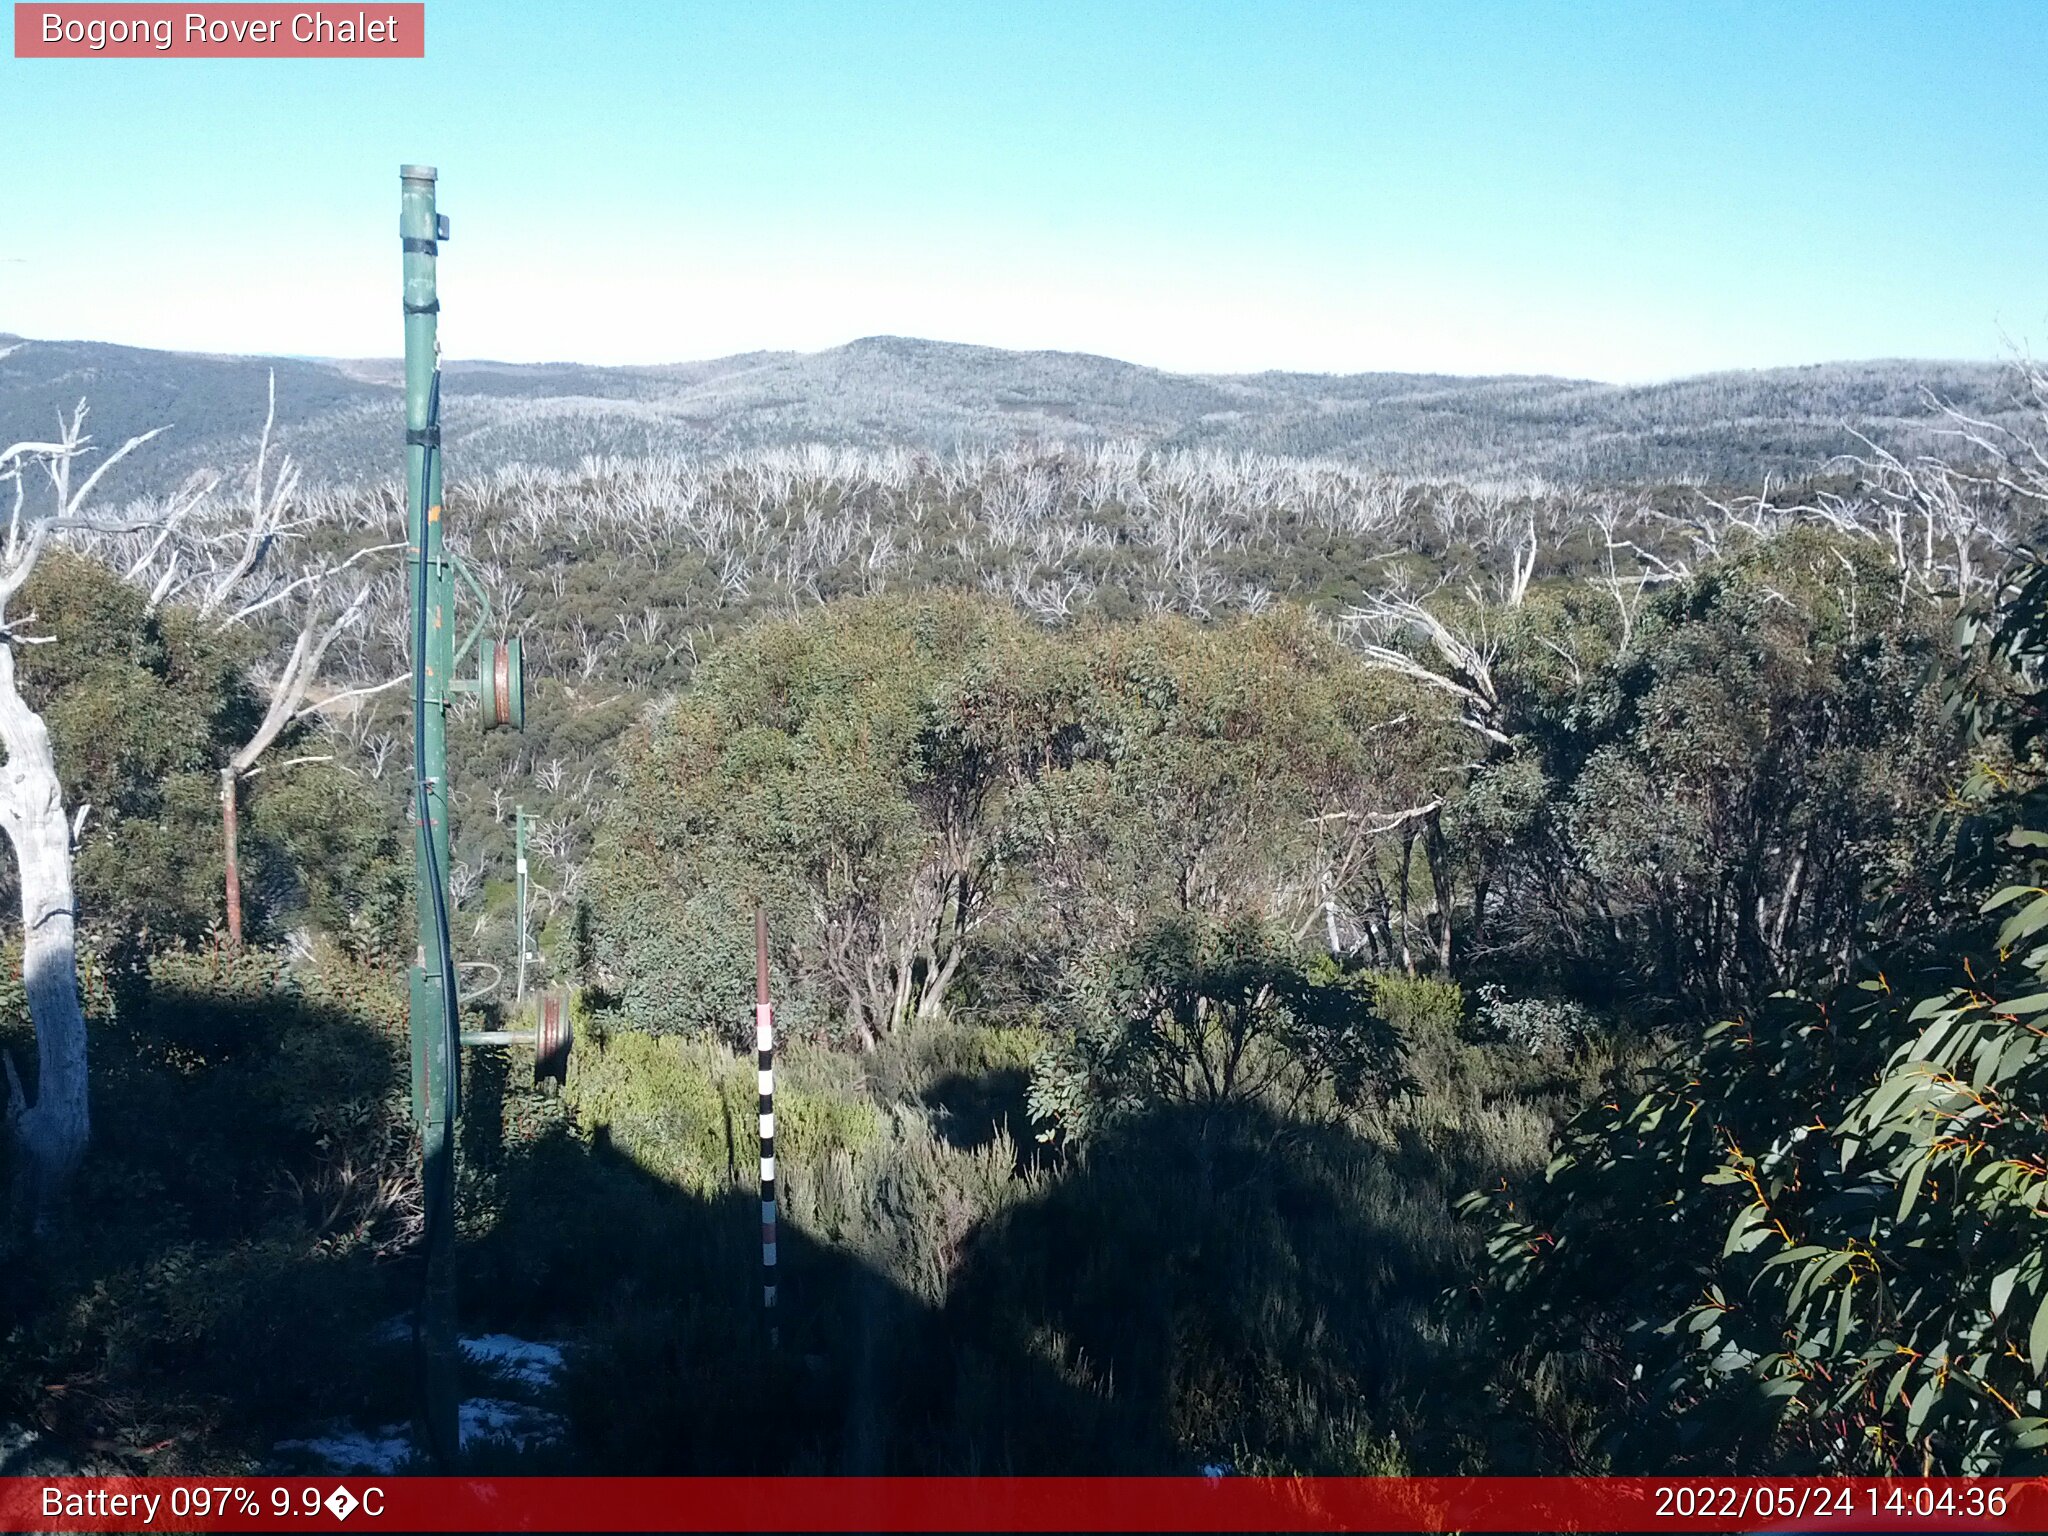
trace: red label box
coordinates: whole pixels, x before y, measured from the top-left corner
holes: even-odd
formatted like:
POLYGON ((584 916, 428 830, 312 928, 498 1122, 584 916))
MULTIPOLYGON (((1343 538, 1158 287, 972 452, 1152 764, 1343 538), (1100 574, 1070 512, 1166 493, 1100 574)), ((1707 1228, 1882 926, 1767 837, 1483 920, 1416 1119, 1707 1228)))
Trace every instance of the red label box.
POLYGON ((23 3, 14 4, 14 53, 17 58, 424 58, 425 4, 364 0, 343 4, 221 3, 209 4, 23 3))

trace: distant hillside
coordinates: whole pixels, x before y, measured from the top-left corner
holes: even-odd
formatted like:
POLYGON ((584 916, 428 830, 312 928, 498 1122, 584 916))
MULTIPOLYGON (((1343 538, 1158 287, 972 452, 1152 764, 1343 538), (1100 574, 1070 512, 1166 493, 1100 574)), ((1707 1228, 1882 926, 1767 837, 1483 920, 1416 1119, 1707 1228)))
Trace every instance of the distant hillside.
MULTIPOLYGON (((1149 444, 1330 458, 1408 475, 1612 482, 1688 480, 1751 484, 1766 474, 1798 474, 1856 446, 1852 428, 1904 451, 1934 446, 1929 390, 1979 415, 2001 415, 2010 403, 2006 370, 1993 363, 1878 361, 1711 375, 1658 385, 1620 386, 1556 378, 1367 374, 1178 375, 1089 354, 1015 351, 893 337, 870 337, 818 353, 761 352, 702 362, 643 367, 456 362, 447 369, 446 440, 453 474, 521 461, 566 469, 588 455, 713 452, 805 442, 945 450, 1134 437, 1149 444)), ((168 422, 172 428, 119 490, 145 489, 198 468, 242 463, 263 418, 266 370, 276 367, 283 439, 314 480, 366 482, 391 473, 397 462, 399 366, 396 361, 217 356, 0 336, 0 440, 45 434, 58 410, 86 397, 101 444, 168 422)))

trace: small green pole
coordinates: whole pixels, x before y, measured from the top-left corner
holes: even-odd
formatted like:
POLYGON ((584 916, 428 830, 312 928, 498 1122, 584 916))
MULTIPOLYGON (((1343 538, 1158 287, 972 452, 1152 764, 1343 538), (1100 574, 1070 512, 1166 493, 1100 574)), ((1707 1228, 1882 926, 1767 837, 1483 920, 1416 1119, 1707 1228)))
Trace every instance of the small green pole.
POLYGON ((406 165, 401 171, 410 594, 415 605, 425 602, 425 656, 416 659, 416 774, 425 782, 424 813, 416 806, 416 884, 419 948, 411 979, 410 1031, 416 1116, 422 1132, 427 1270, 421 1320, 423 1444, 447 1471, 459 1452, 459 1378, 454 1261, 454 1136, 449 1112, 454 1070, 445 1000, 448 990, 440 915, 448 910, 449 831, 447 817, 446 728, 453 655, 453 576, 443 552, 442 493, 438 418, 433 406, 438 359, 436 262, 443 228, 436 210, 436 170, 406 165))

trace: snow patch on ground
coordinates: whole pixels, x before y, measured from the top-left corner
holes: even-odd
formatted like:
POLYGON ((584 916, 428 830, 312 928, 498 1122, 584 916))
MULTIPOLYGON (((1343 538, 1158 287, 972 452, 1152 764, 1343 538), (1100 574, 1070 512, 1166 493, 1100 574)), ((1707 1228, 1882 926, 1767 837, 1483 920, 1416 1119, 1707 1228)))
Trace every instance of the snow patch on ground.
POLYGON ((480 1439, 506 1440, 523 1450, 558 1441, 566 1434, 567 1425, 558 1415, 528 1404, 495 1399, 471 1399, 460 1406, 460 1434, 465 1444, 480 1439))
POLYGON ((0 1424, 0 1477, 68 1477, 93 1474, 97 1469, 80 1465, 54 1442, 24 1426, 0 1424))
POLYGON ((506 1379, 537 1389, 552 1387, 564 1367, 562 1347, 555 1343, 524 1340, 508 1334, 489 1334, 460 1340, 464 1355, 472 1362, 494 1371, 506 1379))
POLYGON ((319 1461, 339 1473, 396 1473, 414 1457, 410 1433, 402 1426, 389 1426, 374 1432, 361 1431, 337 1420, 313 1436, 276 1442, 276 1451, 295 1452, 319 1461))
MULTIPOLYGON (((277 1442, 275 1450, 314 1460, 335 1472, 389 1474, 420 1462, 410 1426, 390 1425, 366 1431, 337 1420, 306 1436, 277 1442)), ((488 1372, 503 1387, 542 1397, 554 1386, 564 1366, 562 1347, 552 1342, 524 1340, 506 1333, 464 1337, 458 1341, 468 1364, 488 1372)), ((561 1416, 535 1403, 496 1397, 479 1397, 462 1402, 459 1411, 459 1433, 464 1444, 493 1439, 525 1451, 565 1439, 568 1426, 561 1416)), ((411 1319, 403 1317, 389 1320, 372 1337, 383 1345, 411 1342, 411 1319)))

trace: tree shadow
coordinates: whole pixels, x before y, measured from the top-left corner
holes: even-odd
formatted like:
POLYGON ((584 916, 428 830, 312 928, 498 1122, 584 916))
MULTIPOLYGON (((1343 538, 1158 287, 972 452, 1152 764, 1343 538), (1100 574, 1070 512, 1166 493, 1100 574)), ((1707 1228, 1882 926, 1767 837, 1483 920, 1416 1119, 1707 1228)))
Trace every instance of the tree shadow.
MULTIPOLYGON (((504 1167, 506 1152, 504 1131, 508 1094, 515 1092, 512 1051, 504 1047, 492 1046, 464 1050, 460 1078, 461 1105, 458 1126, 458 1167, 471 1177, 494 1178, 504 1167)), ((495 1016, 489 1022, 492 1028, 503 1027, 495 1016)))
POLYGON ((707 1197, 684 1190, 646 1168, 601 1132, 587 1139, 560 1123, 544 1127, 510 1154, 489 1231, 462 1254, 465 1325, 571 1339, 560 1398, 573 1435, 568 1457, 578 1471, 613 1475, 938 1473, 957 1465, 942 1363, 945 1342, 937 1311, 866 1260, 784 1221, 779 1226, 773 1344, 762 1296, 763 1274, 758 1195, 742 1186, 707 1197))
POLYGON ((919 1100, 934 1112, 935 1127, 948 1144, 962 1150, 979 1150, 1005 1131, 1020 1150, 1033 1144, 1033 1130, 1026 1102, 1030 1077, 1028 1070, 1018 1067, 998 1070, 979 1076, 956 1072, 945 1075, 924 1090, 919 1100))
POLYGON ((1075 1170, 983 1225, 968 1242, 945 1311, 951 1348, 1001 1364, 1027 1357, 1048 1361, 1068 1392, 1064 1403, 1037 1401, 1030 1392, 997 1392, 956 1406, 968 1438, 1003 1445, 1011 1462, 1025 1472, 1143 1475, 1192 1471, 1199 1462, 1331 1473, 1385 1471, 1414 1460, 1453 1461, 1457 1431, 1418 1436, 1418 1401, 1449 1386, 1450 1353, 1436 1303, 1453 1272, 1458 1242, 1447 1230, 1447 1200, 1404 1174, 1397 1157, 1338 1126, 1287 1120, 1253 1104, 1165 1107, 1116 1123, 1075 1170))
POLYGON ((405 1400, 365 1369, 361 1340, 404 1296, 404 1252, 418 1207, 408 1176, 403 1030, 343 989, 295 986, 269 957, 185 955, 155 980, 126 978, 113 1008, 91 1019, 93 1143, 61 1223, 14 1264, 0 1299, 0 1332, 11 1346, 0 1376, 0 1420, 33 1429, 77 1463, 168 1474, 261 1457, 274 1437, 310 1416, 351 1412, 370 1399, 405 1400))
MULTIPOLYGON (((926 1164, 883 1167, 856 1202, 870 1229, 810 1233, 784 1217, 777 1263, 779 1348, 764 1314, 758 1196, 747 1178, 698 1193, 603 1133, 580 1133, 556 1096, 523 1088, 524 1053, 479 1051, 467 1060, 458 1257, 461 1329, 564 1342, 566 1366, 548 1404, 568 1423, 566 1443, 524 1456, 486 1450, 476 1467, 603 1474, 1187 1474, 1206 1461, 1309 1471, 1383 1470, 1388 1432, 1399 1425, 1408 1457, 1448 1463, 1454 1435, 1416 1437, 1417 1401, 1435 1392, 1437 1419, 1455 1419, 1443 1332, 1429 1312, 1452 1258, 1441 1191, 1420 1193, 1412 1157, 1250 1106, 1174 1107, 1124 1119, 1064 1168, 1013 1173, 991 1216, 946 1235, 942 1302, 899 1282, 880 1255, 905 1222, 955 1220, 947 1200, 905 1201, 898 1183, 926 1164)), ((415 1146, 407 1119, 402 1008, 229 972, 149 986, 94 1032, 97 1138, 72 1223, 0 1292, 11 1357, 0 1378, 0 1415, 136 1472, 239 1470, 266 1464, 275 1443, 329 1417, 373 1425, 409 1422, 419 1403, 408 1349, 390 1333, 418 1296, 415 1146)), ((1023 1121, 1021 1072, 943 1080, 931 1093, 943 1134, 976 1149, 1023 1121)), ((830 1170, 785 1163, 785 1181, 827 1178, 830 1170)))
POLYGON ((574 1428, 574 1469, 597 1474, 1188 1474, 1209 1460, 1326 1472, 1390 1471, 1404 1454, 1449 1460, 1456 1434, 1390 1451, 1392 1429, 1412 1439, 1418 1400, 1449 1385, 1443 1328, 1433 1308, 1450 1270, 1443 1201, 1408 1200, 1386 1154, 1336 1127, 1293 1123, 1253 1107, 1163 1110, 1125 1122, 1084 1160, 966 1235, 945 1301, 935 1306, 847 1247, 781 1223, 778 1266, 780 1349, 766 1345, 757 1203, 749 1188, 704 1198, 681 1190, 607 1140, 549 1126, 515 1156, 490 1233, 465 1253, 465 1315, 517 1333, 573 1326, 564 1404, 574 1428))

